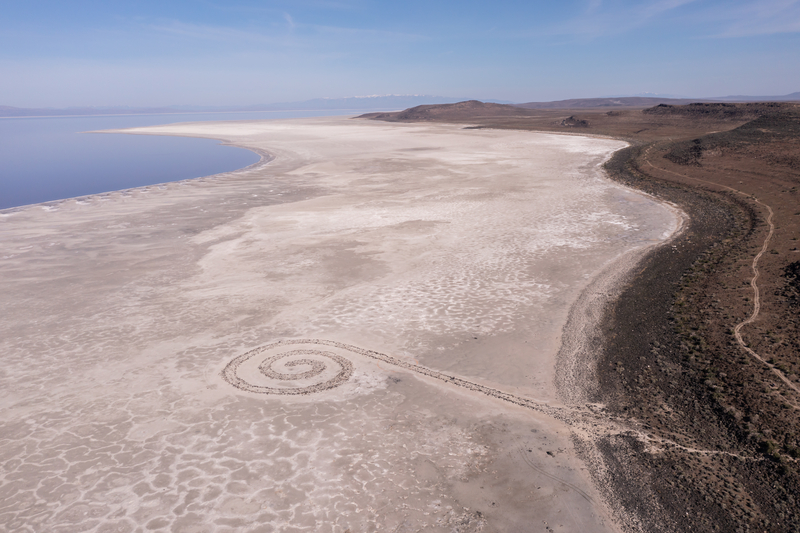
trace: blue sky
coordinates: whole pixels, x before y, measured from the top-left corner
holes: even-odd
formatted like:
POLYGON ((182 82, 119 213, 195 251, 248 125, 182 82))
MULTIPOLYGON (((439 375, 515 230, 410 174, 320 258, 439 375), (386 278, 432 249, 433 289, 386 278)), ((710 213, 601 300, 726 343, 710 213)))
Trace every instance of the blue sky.
POLYGON ((629 94, 654 93, 700 97, 735 94, 778 95, 800 90, 800 0, 663 0, 479 1, 260 0, 104 1, 84 0, 2 0, 0 19, 0 104, 27 107, 95 105, 239 105, 375 94, 419 94, 509 100, 518 102, 629 94))

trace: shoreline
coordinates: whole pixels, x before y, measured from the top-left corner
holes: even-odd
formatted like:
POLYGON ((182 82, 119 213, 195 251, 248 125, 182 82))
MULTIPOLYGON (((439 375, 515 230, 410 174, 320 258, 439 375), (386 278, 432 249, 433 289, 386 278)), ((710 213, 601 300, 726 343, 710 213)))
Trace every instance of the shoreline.
MULTIPOLYGON (((157 187, 186 180, 203 179, 253 167, 272 155, 255 149, 238 150, 238 146, 205 146, 205 142, 219 144, 207 138, 203 141, 188 141, 192 136, 174 136, 173 141, 141 138, 128 140, 89 135, 111 131, 122 133, 121 129, 147 125, 156 125, 169 120, 197 121, 225 119, 225 116, 209 117, 188 114, 182 117, 114 116, 36 117, 33 124, 14 126, 7 124, 2 133, 11 142, 9 155, 1 168, 7 175, 2 191, 6 201, 0 205, 0 212, 44 204, 52 205, 57 202, 138 189, 142 187, 157 187), (47 157, 39 157, 40 146, 52 145, 47 157), (26 132, 21 136, 13 137, 13 131, 26 132)), ((282 112, 264 120, 280 120, 283 115, 293 116, 291 112, 282 112)), ((230 120, 241 121, 253 120, 248 114, 230 120)))
MULTIPOLYGON (((171 422, 153 419, 156 407, 137 414, 135 434, 155 435, 149 446, 171 456, 192 453, 195 436, 184 442, 185 452, 169 446, 178 437, 160 427, 183 428, 209 445, 220 446, 230 437, 258 446, 256 435, 218 433, 208 409, 233 429, 266 423, 258 435, 269 436, 273 417, 290 413, 299 432, 319 432, 337 443, 326 447, 343 460, 360 448, 361 426, 365 424, 381 445, 373 461, 399 460, 394 471, 414 480, 423 472, 428 485, 478 525, 488 521, 501 529, 542 519, 580 529, 616 530, 581 462, 576 458, 568 427, 597 419, 596 412, 562 407, 542 380, 553 363, 552 354, 542 349, 560 321, 541 320, 536 291, 541 283, 571 284, 580 293, 582 267, 619 262, 619 246, 636 246, 637 249, 672 227, 672 214, 653 211, 653 200, 610 183, 597 166, 622 142, 485 132, 467 135, 454 127, 423 127, 430 134, 422 142, 411 128, 319 123, 310 130, 224 129, 222 134, 257 145, 276 141, 272 163, 258 171, 231 173, 236 179, 42 214, 30 209, 7 228, 15 249, 3 265, 11 309, 4 321, 36 322, 37 332, 4 338, 10 375, 15 384, 8 411, 20 423, 20 441, 47 421, 30 422, 30 428, 13 414, 21 401, 36 397, 43 406, 61 406, 91 422, 98 400, 104 420, 127 420, 128 388, 116 386, 131 381, 171 422), (229 382, 209 374, 216 366, 276 339, 310 339, 300 350, 304 355, 322 346, 354 361, 353 377, 321 399, 280 400, 239 393, 229 382), (39 355, 74 365, 69 379, 53 383, 57 377, 37 360, 29 362, 34 342, 53 345, 39 355), (325 140, 332 131, 348 133, 353 141, 343 150, 339 143, 325 140), (526 396, 541 389, 547 417, 526 396), (320 406, 336 414, 333 425, 316 418, 320 406), (417 320, 426 311, 432 333, 420 334, 417 320), (534 268, 534 255, 555 248, 546 263, 534 268), (474 167, 468 155, 495 145, 474 167), (619 214, 640 230, 620 230, 619 214), (452 315, 440 311, 460 302, 464 311, 452 315), (472 441, 451 452, 440 443, 472 441), (506 498, 508 487, 520 486, 520 498, 506 498), (123 357, 119 377, 107 363, 123 357), (73 311, 68 322, 62 316, 67 301, 73 311), (409 447, 423 462, 408 462, 409 447), (485 258, 473 254, 475 245, 486 249, 485 258), (573 236, 577 247, 560 248, 573 236), (82 277, 63 281, 65 271, 82 277), (101 280, 85 292, 87 280, 101 280), (507 293, 510 284, 525 295, 507 293), (474 330, 473 315, 485 329, 474 330)), ((406 490, 355 492, 357 501, 403 514, 406 490)), ((572 306, 572 289, 552 302, 558 318, 572 306)), ((294 462, 289 471, 314 476, 324 488, 331 479, 294 462)), ((61 414, 55 427, 65 431, 79 421, 61 414)), ((257 362, 243 361, 243 379, 258 373, 257 362)), ((314 496, 296 496, 292 505, 311 505, 314 496)), ((130 449, 138 446, 123 434, 114 439, 130 449)), ((419 523, 433 523, 421 512, 413 515, 419 523)), ((333 468, 325 455, 318 472, 333 468)))
MULTIPOLYGON (((151 192, 153 188, 162 189, 172 185, 189 184, 198 180, 216 179, 226 175, 257 170, 269 164, 274 160, 274 156, 268 152, 256 148, 236 145, 219 140, 221 145, 245 149, 258 155, 260 159, 254 163, 239 168, 207 175, 162 182, 121 189, 116 189, 81 195, 9 207, 0 209, 0 215, 5 216, 31 208, 42 207, 54 208, 67 202, 78 202, 90 200, 96 197, 130 194, 145 191, 151 192)), ((110 133, 117 134, 124 133, 134 135, 143 135, 130 133, 119 130, 100 130, 96 131, 79 132, 83 133, 110 133)), ((204 138, 198 137, 184 136, 188 138, 204 138)))
POLYGON ((603 337, 602 326, 608 311, 636 276, 636 271, 641 269, 660 248, 667 246, 679 239, 688 228, 689 216, 670 202, 659 201, 672 209, 678 222, 672 232, 663 240, 621 254, 595 275, 574 301, 563 329, 562 341, 556 357, 556 386, 562 400, 567 404, 577 405, 600 402, 598 371, 601 359, 603 337))
MULTIPOLYGON (((669 208, 676 217, 676 224, 667 239, 628 250, 614 258, 592 277, 586 286, 580 290, 569 308, 555 359, 556 395, 565 405, 602 404, 605 398, 599 382, 602 364, 601 357, 595 354, 603 342, 603 327, 608 310, 614 307, 639 269, 663 248, 681 237, 691 222, 685 213, 668 200, 615 179, 610 172, 600 169, 602 180, 617 183, 669 208)), ((276 157, 272 152, 222 137, 194 134, 152 133, 125 130, 104 130, 84 133, 119 133, 133 135, 179 136, 193 138, 213 138, 225 144, 249 150, 262 157, 258 162, 232 171, 183 180, 45 202, 1 210, 0 215, 33 207, 55 206, 72 201, 79 201, 99 196, 140 192, 166 185, 192 183, 227 175, 234 179, 240 174, 261 169, 275 161, 276 157)), ((593 475, 608 466, 600 464, 609 454, 602 437, 596 440, 586 439, 586 434, 573 433, 574 446, 593 475)), ((620 498, 621 488, 609 488, 607 477, 595 477, 594 485, 611 504, 606 509, 620 524, 629 524, 630 517, 615 504, 620 498)), ((491 380, 489 386, 477 385, 479 389, 491 390, 493 396, 530 409, 538 401, 525 406, 511 394, 493 389, 491 380)), ((585 135, 574 131, 560 135, 583 138, 615 139, 611 136, 585 135)), ((603 168, 621 152, 636 148, 629 145, 610 154, 602 164, 603 168)), ((167 126, 189 125, 194 123, 175 123, 167 126)), ((455 381, 466 382, 456 373, 455 381)), ((158 126, 134 129, 154 129, 158 126)), ((541 132, 550 136, 554 132, 541 132)))
MULTIPOLYGON (((616 357, 608 341, 609 333, 619 325, 614 319, 620 301, 637 282, 643 271, 652 268, 661 252, 685 237, 692 227, 692 217, 673 199, 663 197, 656 191, 634 186, 608 170, 607 165, 622 152, 636 148, 630 144, 612 154, 603 165, 606 179, 642 193, 672 210, 677 220, 676 226, 666 239, 624 253, 600 271, 580 293, 570 309, 563 331, 561 344, 556 357, 556 386, 561 400, 567 405, 586 406, 603 418, 605 422, 584 424, 572 429, 572 439, 576 452, 590 473, 594 486, 602 495, 608 511, 622 531, 661 531, 647 526, 667 517, 650 505, 652 499, 646 497, 648 485, 639 482, 640 491, 630 490, 634 483, 617 479, 624 472, 617 461, 619 445, 609 446, 609 440, 621 439, 638 449, 649 440, 648 430, 632 420, 618 424, 624 412, 614 408, 600 378, 608 359, 616 357), (636 505, 631 505, 631 497, 636 498, 636 505)), ((634 475, 640 479, 648 477, 643 468, 634 475)))
MULTIPOLYGON (((555 386, 558 399, 565 405, 579 406, 590 405, 595 412, 606 411, 605 394, 598 379, 601 373, 600 368, 606 348, 604 344, 609 311, 614 308, 642 268, 647 268, 660 251, 685 236, 691 225, 691 217, 675 202, 615 177, 606 167, 619 153, 636 147, 629 144, 609 154, 602 164, 601 174, 604 179, 636 192, 668 208, 675 215, 676 225, 665 239, 624 252, 601 269, 578 294, 569 309, 555 361, 555 386)), ((489 381, 489 387, 481 384, 484 380, 473 383, 460 374, 450 377, 435 370, 411 364, 424 375, 431 373, 438 375, 436 379, 481 393, 535 412, 540 412, 561 422, 572 432, 571 438, 578 457, 589 471, 593 481, 593 488, 602 495, 601 512, 625 532, 642 527, 641 517, 630 512, 632 507, 622 494, 631 493, 626 485, 609 481, 611 449, 601 434, 592 432, 589 438, 579 419, 584 415, 575 415, 544 403, 492 388, 495 384, 489 381)), ((613 140, 625 140, 618 137, 607 135, 541 131, 542 134, 613 140)), ((231 145, 253 150, 253 148, 223 138, 211 137, 231 145)), ((618 438, 627 439, 624 427, 613 426, 618 438)), ((210 138, 200 135, 165 133, 156 135, 210 138)), ((114 133, 140 134, 135 132, 109 130, 114 133)), ((634 447, 640 444, 639 437, 633 437, 634 447)), ((657 513, 657 509, 649 508, 647 513, 657 513)), ((402 368, 409 363, 398 362, 402 368)))

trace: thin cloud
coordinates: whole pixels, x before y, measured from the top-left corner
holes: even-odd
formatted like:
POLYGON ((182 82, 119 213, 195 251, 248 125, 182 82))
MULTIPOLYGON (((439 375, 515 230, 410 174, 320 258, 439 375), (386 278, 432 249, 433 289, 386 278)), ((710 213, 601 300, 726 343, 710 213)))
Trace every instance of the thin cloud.
POLYGON ((617 3, 608 4, 600 0, 591 0, 582 14, 563 23, 536 33, 540 36, 560 36, 582 38, 596 38, 606 36, 622 34, 646 25, 667 14, 694 3, 699 0, 661 0, 639 3, 634 6, 621 5, 617 3))
POLYGON ((428 37, 418 34, 380 30, 319 25, 310 25, 302 25, 307 28, 312 28, 321 33, 341 35, 363 36, 383 41, 414 41, 427 40, 428 37))
POLYGON ((707 17, 724 27, 720 32, 709 35, 716 38, 732 38, 800 32, 800 0, 762 0, 757 2, 748 2, 742 5, 732 6, 723 11, 708 12, 707 17))
POLYGON ((281 4, 295 8, 301 8, 305 7, 338 11, 347 11, 356 9, 359 7, 358 3, 320 0, 309 0, 305 1, 293 0, 290 2, 277 2, 276 5, 242 5, 230 3, 223 3, 205 0, 203 4, 221 11, 236 12, 263 13, 281 13, 281 4))
POLYGON ((244 43, 302 47, 318 45, 320 40, 330 40, 337 44, 342 44, 347 40, 367 43, 384 42, 412 42, 428 39, 423 35, 380 30, 297 23, 288 13, 282 13, 282 23, 274 25, 272 30, 259 31, 245 30, 224 26, 203 25, 178 22, 149 26, 152 30, 189 39, 205 40, 238 44, 244 43))
POLYGON ((590 0, 585 10, 585 14, 592 14, 598 12, 601 8, 604 0, 590 0))
POLYGON ((641 6, 639 13, 642 19, 645 20, 659 16, 664 13, 684 6, 696 2, 696 0, 660 0, 654 2, 646 3, 641 6))
POLYGON ((242 30, 230 27, 203 25, 178 22, 174 22, 169 24, 153 25, 148 26, 151 30, 184 38, 200 40, 224 42, 249 43, 280 44, 289 44, 285 39, 267 33, 242 30))

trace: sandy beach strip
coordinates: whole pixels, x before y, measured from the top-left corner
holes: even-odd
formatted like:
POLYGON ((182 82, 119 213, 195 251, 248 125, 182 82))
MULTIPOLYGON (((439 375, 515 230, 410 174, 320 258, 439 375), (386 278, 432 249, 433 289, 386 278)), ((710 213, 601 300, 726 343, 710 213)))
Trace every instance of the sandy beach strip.
MULTIPOLYGON (((562 332, 581 294, 610 292, 647 249, 667 240, 682 223, 675 210, 604 178, 599 165, 625 144, 615 140, 510 131, 465 130, 458 126, 389 124, 329 118, 279 121, 181 124, 125 131, 131 133, 210 137, 275 157, 234 173, 3 212, 3 316, 2 431, 0 453, 4 463, 2 521, 23 532, 43 529, 225 531, 508 530, 533 524, 553 530, 616 531, 620 529, 575 450, 575 437, 602 416, 585 407, 576 383, 557 379, 562 332)), ((587 313, 571 331, 585 331, 597 313, 587 313)))

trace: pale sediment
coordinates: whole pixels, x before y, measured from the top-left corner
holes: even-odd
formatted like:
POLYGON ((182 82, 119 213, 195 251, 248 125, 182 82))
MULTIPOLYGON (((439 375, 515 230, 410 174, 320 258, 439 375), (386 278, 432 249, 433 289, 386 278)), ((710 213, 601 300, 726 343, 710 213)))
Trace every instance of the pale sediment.
POLYGON ((604 353, 604 336, 605 332, 601 331, 601 324, 609 311, 609 306, 617 299, 628 284, 632 282, 636 270, 654 248, 667 245, 685 229, 686 215, 676 208, 672 208, 676 218, 676 224, 664 234, 665 240, 641 247, 624 253, 595 275, 589 284, 582 290, 570 309, 564 328, 556 360, 556 369, 555 380, 560 399, 568 405, 580 405, 599 401, 600 395, 597 367, 604 353))
POLYGON ((69 528, 245 530, 267 527, 315 531, 412 528, 509 529, 531 524, 585 531, 616 530, 572 448, 573 421, 592 412, 561 404, 554 387, 556 354, 570 307, 587 284, 624 249, 631 253, 663 240, 675 217, 651 199, 607 182, 598 167, 623 142, 433 125, 397 125, 321 119, 254 123, 188 124, 138 130, 142 133, 208 136, 275 155, 274 161, 208 180, 62 202, 51 212, 32 207, 5 216, 2 281, 7 310, 2 317, 4 362, 2 460, 12 466, 1 487, 10 505, 3 518, 25 530, 69 528), (288 394, 296 380, 301 392, 288 394))

